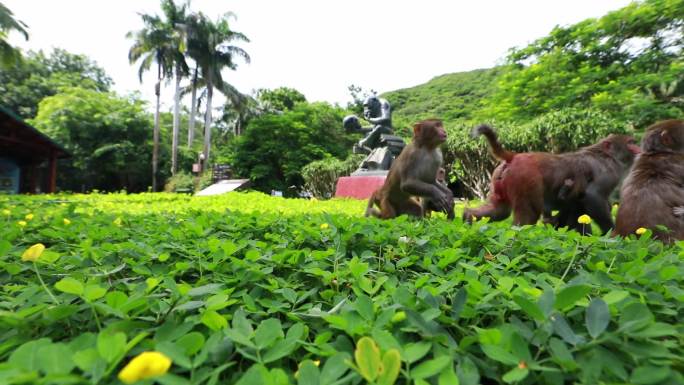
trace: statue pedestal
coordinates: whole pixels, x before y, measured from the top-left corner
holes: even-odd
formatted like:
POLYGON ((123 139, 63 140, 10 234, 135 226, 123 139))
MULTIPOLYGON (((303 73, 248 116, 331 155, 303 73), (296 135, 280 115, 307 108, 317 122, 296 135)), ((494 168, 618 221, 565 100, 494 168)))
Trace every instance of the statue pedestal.
POLYGON ((356 171, 351 176, 338 178, 336 188, 335 197, 346 197, 360 199, 368 199, 375 190, 383 185, 387 175, 388 171, 356 171))

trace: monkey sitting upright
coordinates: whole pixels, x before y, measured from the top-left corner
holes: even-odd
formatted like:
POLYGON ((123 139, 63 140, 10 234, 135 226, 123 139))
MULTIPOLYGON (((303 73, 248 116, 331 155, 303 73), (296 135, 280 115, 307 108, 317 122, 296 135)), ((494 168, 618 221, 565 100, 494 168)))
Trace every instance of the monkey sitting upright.
POLYGON ((615 233, 624 236, 632 234, 640 227, 653 230, 654 237, 668 243, 678 240, 684 239, 684 179, 684 120, 666 120, 654 124, 647 129, 641 145, 643 152, 637 159, 631 171, 623 183, 620 194, 621 202, 617 213, 615 233), (669 231, 659 230, 658 225, 666 227, 669 231))
POLYGON ((453 195, 449 189, 436 181, 437 172, 442 163, 442 155, 439 147, 446 139, 446 132, 440 120, 436 119, 428 119, 415 124, 413 140, 400 154, 393 162, 387 177, 383 185, 373 193, 369 199, 365 215, 386 219, 405 214, 415 217, 424 217, 424 211, 421 203, 415 197, 427 199, 431 207, 446 213, 449 218, 453 218, 453 195))

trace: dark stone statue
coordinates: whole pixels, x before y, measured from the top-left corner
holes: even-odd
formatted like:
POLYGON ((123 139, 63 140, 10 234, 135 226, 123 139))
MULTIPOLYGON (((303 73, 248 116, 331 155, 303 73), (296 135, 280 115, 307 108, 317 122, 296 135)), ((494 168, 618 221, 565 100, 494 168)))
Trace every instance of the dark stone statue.
POLYGON ((394 158, 399 155, 405 144, 403 139, 394 135, 391 123, 391 108, 388 101, 374 95, 367 98, 364 102, 364 119, 373 125, 369 127, 362 127, 358 118, 354 115, 350 115, 344 118, 343 125, 346 130, 354 132, 360 132, 367 135, 353 146, 353 153, 369 155, 362 162, 358 170, 351 175, 371 171, 385 171, 389 169, 394 158))

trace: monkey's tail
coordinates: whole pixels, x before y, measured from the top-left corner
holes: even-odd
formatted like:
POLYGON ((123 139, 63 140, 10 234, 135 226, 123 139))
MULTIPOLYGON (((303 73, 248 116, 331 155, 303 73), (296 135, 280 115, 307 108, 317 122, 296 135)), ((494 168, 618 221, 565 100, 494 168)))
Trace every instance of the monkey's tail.
POLYGON ((506 162, 510 162, 516 154, 516 153, 506 150, 503 147, 499 141, 496 132, 489 126, 485 124, 476 127, 472 130, 471 135, 474 138, 480 135, 484 135, 488 141, 490 145, 491 149, 491 153, 497 158, 506 162))

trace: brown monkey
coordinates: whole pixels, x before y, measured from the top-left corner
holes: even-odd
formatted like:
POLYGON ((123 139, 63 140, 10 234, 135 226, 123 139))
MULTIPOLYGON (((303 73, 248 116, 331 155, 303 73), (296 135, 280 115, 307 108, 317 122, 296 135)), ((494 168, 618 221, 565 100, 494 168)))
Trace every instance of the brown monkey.
MULTIPOLYGON (((440 211, 432 202, 429 198, 421 198, 420 200, 423 211, 424 217, 430 217, 432 211, 440 211)), ((436 178, 436 182, 440 185, 448 189, 447 183, 445 177, 446 179, 446 172, 444 168, 440 167, 437 172, 436 178)), ((449 213, 447 213, 447 219, 454 219, 453 210, 449 213)))
POLYGON ((597 143, 574 152, 562 154, 554 154, 541 152, 525 153, 516 153, 504 150, 492 128, 483 124, 473 131, 473 135, 484 135, 489 142, 493 155, 504 161, 493 174, 491 192, 486 205, 476 209, 465 209, 464 220, 469 221, 489 216, 493 221, 506 219, 513 211, 515 225, 534 224, 542 214, 550 217, 550 211, 556 209, 560 211, 555 223, 556 227, 565 225, 581 230, 575 220, 582 214, 587 214, 594 218, 605 233, 612 227, 608 197, 629 167, 639 149, 633 138, 625 135, 611 135, 597 143))
POLYGON ((366 216, 372 215, 383 219, 387 219, 406 214, 416 217, 423 217, 424 213, 421 204, 414 197, 427 198, 435 209, 446 212, 449 218, 453 218, 453 196, 450 190, 436 181, 436 174, 442 163, 442 155, 439 147, 446 139, 446 132, 440 120, 436 119, 429 119, 414 124, 414 134, 412 142, 404 148, 400 154, 393 162, 383 186, 376 190, 369 199, 366 216), (379 206, 379 210, 373 206, 379 206))
POLYGON ((647 129, 642 141, 642 153, 635 162, 634 166, 624 182, 620 194, 621 202, 617 213, 615 233, 624 236, 634 233, 640 227, 652 229, 654 237, 668 243, 684 238, 684 218, 682 217, 684 204, 684 120, 666 120, 654 124, 647 129), (658 225, 665 226, 670 232, 656 228, 658 225))

